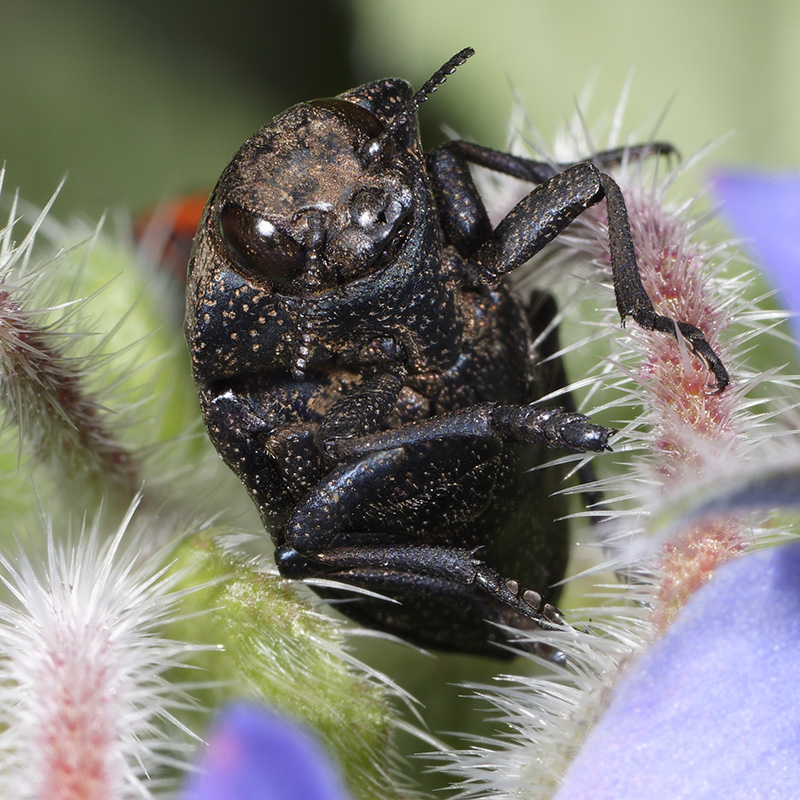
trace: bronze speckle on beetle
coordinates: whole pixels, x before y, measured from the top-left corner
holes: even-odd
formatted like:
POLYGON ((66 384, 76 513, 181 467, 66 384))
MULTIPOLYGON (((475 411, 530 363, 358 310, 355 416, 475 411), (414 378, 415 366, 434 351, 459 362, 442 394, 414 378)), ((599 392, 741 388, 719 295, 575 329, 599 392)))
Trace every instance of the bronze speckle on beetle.
MULTIPOLYGON (((647 329, 680 336, 706 363, 719 392, 728 384, 726 369, 697 328, 657 314, 641 283, 621 191, 603 170, 621 159, 622 151, 599 153, 591 161, 556 167, 455 140, 423 154, 417 127, 417 107, 473 52, 467 48, 444 65, 415 95, 403 79, 381 79, 331 98, 301 103, 278 115, 247 140, 224 171, 208 203, 193 246, 187 292, 186 333, 207 430, 218 451, 247 487, 275 544, 280 573, 297 578, 324 577, 341 585, 316 589, 321 595, 350 599, 338 608, 357 620, 428 646, 503 656, 508 634, 494 622, 518 628, 547 627, 562 621, 554 605, 567 562, 568 538, 561 498, 553 495, 564 473, 558 468, 530 471, 547 459, 547 447, 606 451, 610 432, 571 409, 536 404, 539 398, 564 387, 566 379, 559 359, 552 297, 538 290, 524 305, 503 280, 559 234, 589 206, 607 201, 613 279, 619 311, 647 329), (471 162, 531 182, 533 190, 493 229, 470 174, 471 162), (348 586, 386 597, 353 593, 348 586)), ((633 158, 672 151, 669 145, 653 144, 627 150, 633 158)))

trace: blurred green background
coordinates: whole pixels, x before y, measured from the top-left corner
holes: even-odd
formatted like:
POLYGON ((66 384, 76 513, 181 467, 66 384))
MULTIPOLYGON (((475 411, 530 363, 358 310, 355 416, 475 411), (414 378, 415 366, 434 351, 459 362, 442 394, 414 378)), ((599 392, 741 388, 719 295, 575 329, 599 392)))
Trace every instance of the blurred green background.
POLYGON ((574 110, 575 99, 596 69, 598 78, 588 118, 614 106, 631 71, 635 79, 626 122, 646 134, 669 105, 660 133, 687 155, 735 130, 704 164, 749 165, 771 169, 800 166, 800 4, 785 0, 739 3, 722 0, 654 2, 643 0, 324 0, 207 3, 199 0, 139 0, 135 3, 42 0, 3 2, 0 29, 0 158, 7 162, 9 183, 31 201, 42 204, 66 172, 70 177, 56 208, 62 217, 77 211, 91 218, 118 207, 136 210, 179 192, 211 186, 238 144, 269 117, 294 102, 335 93, 386 74, 408 77, 417 87, 454 51, 471 44, 478 53, 422 112, 429 143, 441 138, 445 121, 463 135, 497 147, 505 143, 513 88, 521 93, 531 117, 547 137, 574 110))

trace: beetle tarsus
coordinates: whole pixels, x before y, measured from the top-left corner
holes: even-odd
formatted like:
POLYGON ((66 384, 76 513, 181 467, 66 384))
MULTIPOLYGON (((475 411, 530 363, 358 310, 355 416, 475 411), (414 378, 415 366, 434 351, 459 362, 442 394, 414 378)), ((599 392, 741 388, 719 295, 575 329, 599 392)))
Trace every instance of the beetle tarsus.
POLYGON ((528 589, 520 590, 519 583, 515 580, 502 579, 495 571, 482 562, 475 562, 474 583, 488 594, 501 602, 522 616, 535 622, 539 628, 563 625, 563 617, 556 607, 548 603, 543 603, 543 598, 538 592, 528 589))
POLYGON ((540 442, 552 448, 564 448, 577 452, 595 452, 610 451, 608 440, 615 431, 593 423, 585 415, 562 408, 549 408, 532 405, 528 406, 498 405, 492 413, 493 428, 500 434, 515 441, 540 442))

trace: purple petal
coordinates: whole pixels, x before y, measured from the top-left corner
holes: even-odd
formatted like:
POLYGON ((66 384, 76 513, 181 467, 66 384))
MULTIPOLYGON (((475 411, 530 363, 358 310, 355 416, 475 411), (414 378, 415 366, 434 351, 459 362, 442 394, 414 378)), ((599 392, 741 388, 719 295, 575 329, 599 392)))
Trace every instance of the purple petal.
POLYGON ((213 725, 199 771, 191 775, 180 800, 322 800, 347 800, 349 796, 344 790, 340 779, 320 745, 301 727, 276 714, 259 707, 242 703, 226 708, 213 725))
POLYGON ((719 569, 712 581, 695 595, 666 635, 649 649, 617 686, 609 708, 592 732, 567 774, 556 800, 584 798, 623 800, 690 798, 694 800, 749 797, 797 797, 800 785, 800 705, 797 686, 800 663, 800 541, 739 559, 719 569))
MULTIPOLYGON (((721 214, 743 238, 759 264, 764 267, 775 287, 781 291, 787 308, 796 313, 800 312, 800 174, 770 176, 754 173, 725 173, 714 178, 713 188, 722 205, 721 214)), ((795 330, 800 330, 796 323, 795 330)))

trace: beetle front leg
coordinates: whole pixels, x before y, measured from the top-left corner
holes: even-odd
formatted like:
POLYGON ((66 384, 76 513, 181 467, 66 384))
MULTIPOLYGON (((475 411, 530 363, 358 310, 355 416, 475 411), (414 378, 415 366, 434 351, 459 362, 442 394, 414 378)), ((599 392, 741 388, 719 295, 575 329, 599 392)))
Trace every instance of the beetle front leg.
MULTIPOLYGON (((426 161, 442 226, 447 240, 465 257, 472 255, 492 235, 492 225, 469 168, 470 163, 524 181, 538 184, 546 182, 571 165, 533 160, 461 140, 452 140, 427 153, 426 161)), ((603 151, 591 156, 591 162, 603 170, 616 165, 627 159, 639 159, 654 155, 670 155, 676 152, 672 145, 661 141, 603 151)))
POLYGON ((722 362, 697 327, 657 313, 643 286, 636 259, 624 198, 619 187, 611 177, 602 173, 590 162, 582 162, 566 169, 535 189, 519 202, 497 226, 489 240, 479 248, 468 262, 468 277, 477 284, 495 284, 506 274, 521 266, 561 233, 582 213, 605 198, 607 205, 611 267, 617 305, 622 321, 629 315, 644 329, 658 331, 675 337, 681 335, 695 354, 702 358, 716 379, 718 393, 723 391, 729 382, 729 376, 722 362))
MULTIPOLYGON (((468 262, 469 279, 480 285, 492 285, 498 283, 501 278, 524 264, 560 234, 584 211, 600 202, 604 196, 601 174, 595 166, 588 161, 567 168, 537 187, 522 199, 496 227, 492 235, 476 252, 468 262)), ((623 222, 627 225, 627 214, 623 222)))

